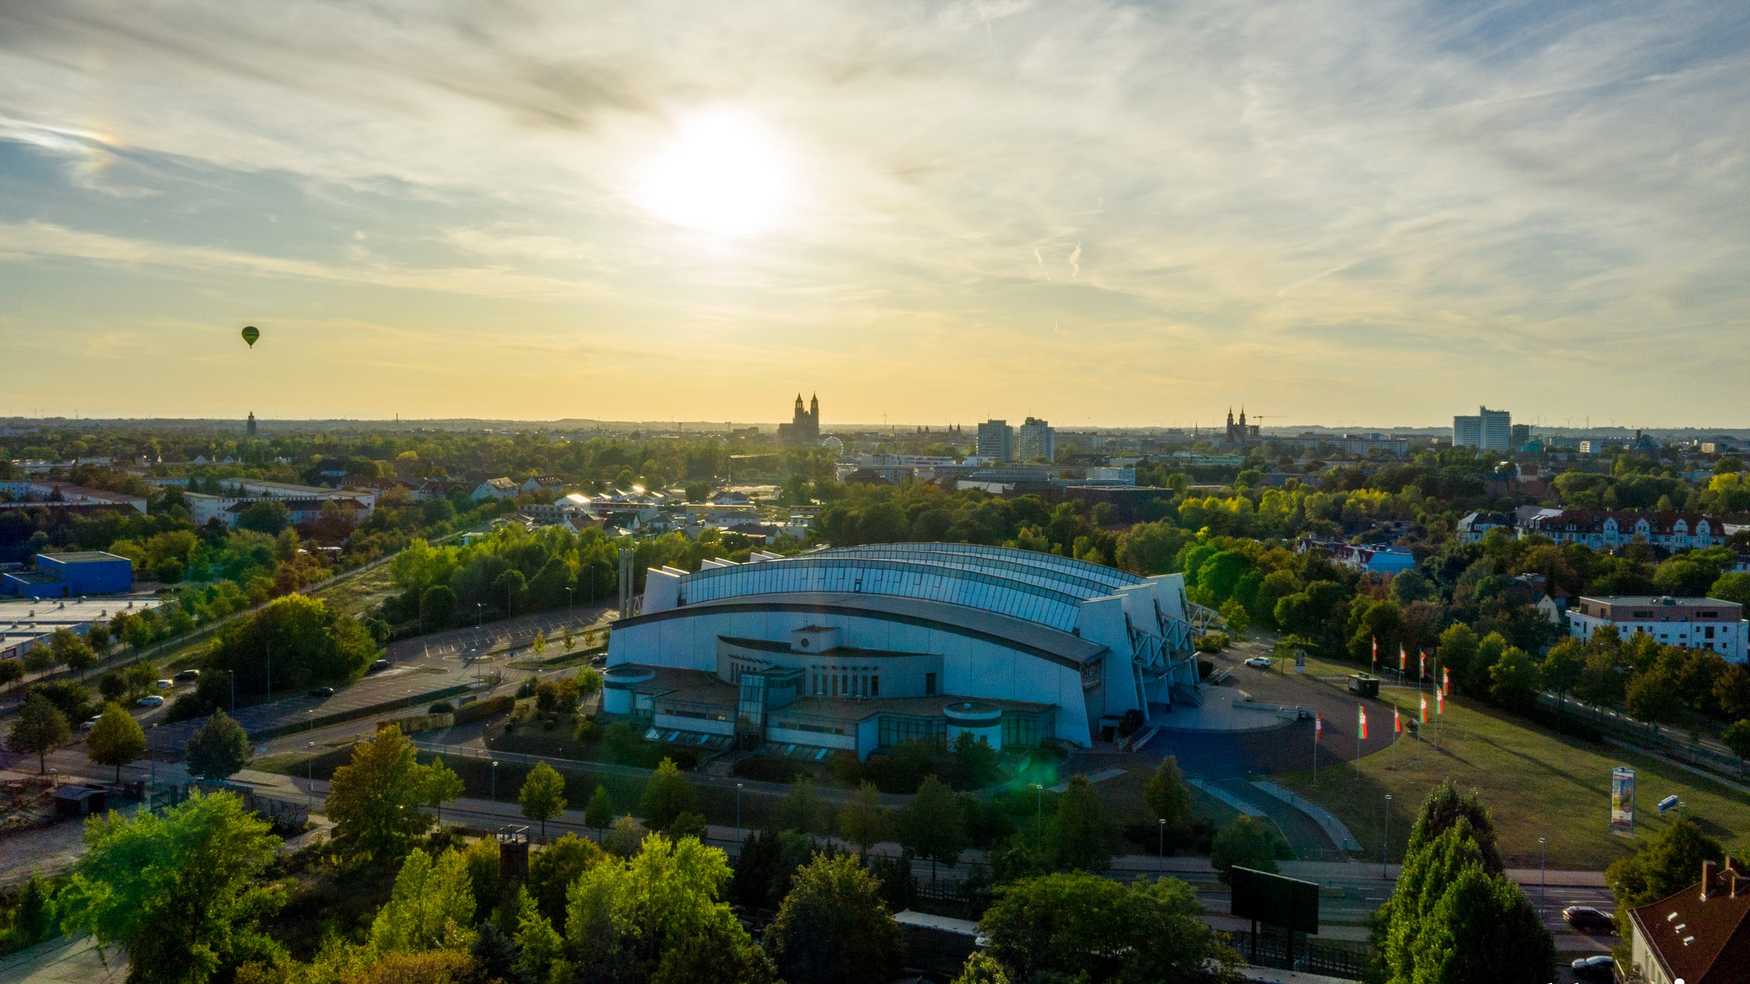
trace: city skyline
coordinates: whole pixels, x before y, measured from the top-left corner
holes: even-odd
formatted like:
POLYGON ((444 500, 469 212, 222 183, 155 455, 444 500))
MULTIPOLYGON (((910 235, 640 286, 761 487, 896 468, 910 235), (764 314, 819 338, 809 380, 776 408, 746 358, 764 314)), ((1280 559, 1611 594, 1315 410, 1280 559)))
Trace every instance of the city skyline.
POLYGON ((14 86, 0 101, 0 339, 16 366, 0 414, 187 417, 775 420, 799 382, 832 396, 827 421, 969 421, 1034 413, 1069 426, 1211 425, 1239 392, 1265 421, 1437 427, 1474 405, 1511 406, 1516 421, 1612 420, 1625 426, 1750 425, 1737 390, 1749 363, 1742 271, 1750 257, 1750 74, 1743 71, 1747 24, 1720 5, 1505 5, 1474 11, 1321 3, 1258 11, 1012 3, 933 6, 816 5, 806 22, 780 10, 611 8, 568 17, 516 9, 409 17, 342 8, 176 5, 146 20, 101 4, 13 5, 0 12, 0 67, 14 86), (253 350, 236 339, 244 323, 263 328, 253 350))

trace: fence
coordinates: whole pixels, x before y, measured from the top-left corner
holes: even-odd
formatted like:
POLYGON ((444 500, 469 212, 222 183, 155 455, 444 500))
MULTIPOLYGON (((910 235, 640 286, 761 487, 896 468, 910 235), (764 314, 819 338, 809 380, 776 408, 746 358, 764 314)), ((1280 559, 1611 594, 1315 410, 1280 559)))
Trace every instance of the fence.
MULTIPOLYGON (((1568 698, 1561 703, 1559 714, 1594 728, 1601 734, 1729 778, 1743 778, 1746 774, 1744 761, 1716 742, 1709 740, 1697 741, 1681 730, 1655 726, 1622 714, 1568 698)), ((1547 693, 1539 696, 1539 703, 1555 713, 1558 701, 1547 693)))
POLYGON ((1249 930, 1232 931, 1227 934, 1229 942, 1244 958, 1254 965, 1359 980, 1365 974, 1368 963, 1368 952, 1364 946, 1299 937, 1293 941, 1292 967, 1290 966, 1289 939, 1285 932, 1265 929, 1255 935, 1249 930))

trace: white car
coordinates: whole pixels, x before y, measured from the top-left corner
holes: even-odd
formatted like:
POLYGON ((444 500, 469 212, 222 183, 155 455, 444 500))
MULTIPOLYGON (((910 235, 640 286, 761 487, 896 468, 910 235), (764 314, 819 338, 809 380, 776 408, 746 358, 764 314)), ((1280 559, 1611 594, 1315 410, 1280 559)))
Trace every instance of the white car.
POLYGON ((168 678, 162 678, 155 681, 156 688, 160 690, 173 690, 175 685, 173 680, 168 678))
POLYGON ((152 694, 141 697, 135 702, 137 706, 146 707, 158 707, 163 706, 165 702, 165 698, 160 695, 152 694))
POLYGON ((1256 668, 1267 670, 1272 668, 1275 662, 1269 657, 1256 656, 1248 658, 1244 661, 1245 665, 1256 668))
POLYGON ((101 716, 95 716, 84 721, 80 724, 79 729, 82 732, 90 732, 97 724, 101 720, 101 716))

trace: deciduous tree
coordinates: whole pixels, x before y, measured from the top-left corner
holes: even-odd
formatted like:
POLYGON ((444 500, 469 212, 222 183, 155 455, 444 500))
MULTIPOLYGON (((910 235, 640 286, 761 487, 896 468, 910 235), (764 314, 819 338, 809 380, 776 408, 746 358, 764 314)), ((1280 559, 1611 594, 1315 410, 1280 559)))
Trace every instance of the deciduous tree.
POLYGON ((87 752, 92 761, 115 767, 115 783, 120 784, 120 767, 141 757, 146 751, 146 737, 139 723, 120 705, 112 702, 108 704, 98 722, 87 737, 87 752))
POLYGON ((925 778, 912 800, 898 812, 896 825, 900 843, 918 856, 930 859, 932 866, 932 883, 935 878, 937 861, 956 864, 966 844, 963 815, 952 791, 932 774, 925 778))
POLYGON ((189 773, 205 779, 225 779, 246 767, 250 758, 250 745, 248 736, 242 725, 220 710, 214 712, 190 739, 186 756, 189 773))
POLYGON ((867 855, 870 846, 884 839, 891 824, 887 811, 881 806, 879 790, 871 783, 865 782, 850 794, 838 813, 838 831, 842 837, 858 846, 860 854, 867 855))
POLYGON ((421 809, 433 801, 434 770, 418 762, 415 747, 393 724, 354 746, 351 761, 335 770, 326 802, 326 814, 334 821, 337 841, 357 852, 381 860, 397 859, 405 855, 413 838, 430 828, 433 818, 421 809))
POLYGON ((41 693, 32 692, 24 702, 8 736, 8 746, 12 751, 24 754, 37 754, 39 758, 39 773, 46 773, 46 753, 65 744, 71 739, 71 730, 63 713, 41 693))
POLYGON ((796 871, 794 881, 766 935, 765 944, 783 978, 793 984, 876 984, 891 979, 901 966, 902 943, 897 926, 880 894, 880 883, 853 857, 819 855, 796 871))
POLYGON ((645 823, 655 830, 665 830, 681 813, 695 810, 696 795, 691 784, 671 759, 664 758, 648 781, 640 801, 640 809, 645 823))
POLYGON ((523 816, 540 824, 540 839, 545 842, 545 822, 561 813, 566 805, 564 779, 555 769, 543 762, 536 765, 528 774, 518 794, 523 816))

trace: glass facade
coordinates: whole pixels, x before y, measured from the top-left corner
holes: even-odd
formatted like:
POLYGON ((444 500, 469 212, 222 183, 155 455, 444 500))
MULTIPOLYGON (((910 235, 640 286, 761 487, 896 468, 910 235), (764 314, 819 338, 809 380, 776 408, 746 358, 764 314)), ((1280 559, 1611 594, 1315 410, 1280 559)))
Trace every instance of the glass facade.
POLYGON ((889 748, 907 741, 946 741, 947 723, 945 718, 894 714, 884 714, 879 717, 878 732, 878 746, 889 748))
POLYGON ((1052 735, 1052 711, 1029 712, 1023 711, 1005 711, 1002 718, 1002 743, 1004 748, 1023 747, 1035 747, 1052 735))

